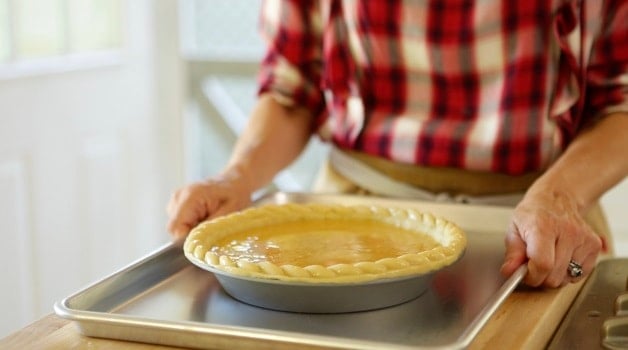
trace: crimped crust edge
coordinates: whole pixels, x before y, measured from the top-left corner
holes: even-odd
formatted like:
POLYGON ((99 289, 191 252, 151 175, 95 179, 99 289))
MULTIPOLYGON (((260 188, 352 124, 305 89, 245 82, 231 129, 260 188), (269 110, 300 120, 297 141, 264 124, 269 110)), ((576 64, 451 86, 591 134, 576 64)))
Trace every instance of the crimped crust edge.
POLYGON ((442 218, 410 208, 386 207, 371 205, 314 204, 269 204, 258 207, 254 207, 201 223, 191 231, 185 241, 183 248, 186 257, 199 267, 218 272, 244 277, 297 282, 320 283, 352 283, 425 274, 438 270, 457 261, 464 252, 467 243, 465 233, 455 224, 442 218), (440 245, 425 251, 371 261, 348 264, 338 264, 330 266, 312 265, 301 267, 290 265, 278 266, 270 262, 253 263, 242 261, 234 261, 226 256, 220 256, 210 251, 213 242, 233 233, 261 226, 300 220, 344 220, 348 218, 375 220, 420 233, 427 234, 434 238, 440 245))

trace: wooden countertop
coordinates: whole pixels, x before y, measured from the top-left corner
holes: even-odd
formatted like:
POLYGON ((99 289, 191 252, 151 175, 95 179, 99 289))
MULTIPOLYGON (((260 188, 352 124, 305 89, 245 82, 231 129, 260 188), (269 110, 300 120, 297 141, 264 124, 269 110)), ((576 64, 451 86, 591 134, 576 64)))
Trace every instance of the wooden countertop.
MULTIPOLYGON (((584 281, 558 289, 548 290, 540 290, 524 288, 518 288, 505 300, 503 304, 495 313, 471 344, 470 349, 540 349, 546 346, 556 328, 582 286, 584 281)), ((120 341, 108 339, 99 339, 82 336, 74 323, 51 314, 16 332, 0 340, 0 349, 35 349, 48 350, 87 349, 94 350, 117 349, 145 350, 150 349, 176 349, 171 347, 120 341)), ((235 344, 224 341, 225 349, 242 348, 239 343, 237 348, 235 344)), ((261 341, 256 344, 251 344, 251 348, 259 348, 261 341)))

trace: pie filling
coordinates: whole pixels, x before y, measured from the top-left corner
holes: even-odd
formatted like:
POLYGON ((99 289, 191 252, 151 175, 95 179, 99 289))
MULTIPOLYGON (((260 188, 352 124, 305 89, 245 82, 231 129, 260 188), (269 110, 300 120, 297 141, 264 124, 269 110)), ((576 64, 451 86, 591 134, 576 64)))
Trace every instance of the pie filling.
POLYGON ((199 224, 187 237, 183 248, 186 257, 198 266, 214 272, 219 271, 234 276, 315 283, 347 283, 364 282, 378 279, 423 274, 442 268, 455 262, 462 254, 466 246, 466 236, 455 224, 427 213, 422 213, 412 209, 392 208, 362 205, 350 206, 323 204, 285 204, 255 207, 199 224))
POLYGON ((301 267, 313 265, 331 266, 337 264, 351 264, 359 262, 377 261, 381 259, 429 250, 439 245, 431 236, 415 232, 377 221, 361 221, 355 220, 327 221, 318 220, 281 223, 259 227, 233 234, 216 241, 210 251, 218 255, 223 255, 235 260, 253 263, 270 262, 279 266, 289 264, 301 267))

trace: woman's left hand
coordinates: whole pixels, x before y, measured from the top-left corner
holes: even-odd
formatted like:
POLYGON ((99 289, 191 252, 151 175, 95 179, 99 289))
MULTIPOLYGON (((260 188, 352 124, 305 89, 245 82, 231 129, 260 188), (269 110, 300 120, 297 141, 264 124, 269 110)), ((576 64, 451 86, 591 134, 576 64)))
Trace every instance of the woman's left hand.
POLYGON ((528 272, 523 282, 531 286, 559 287, 571 282, 575 282, 586 276, 593 270, 602 247, 602 240, 584 220, 575 199, 567 193, 555 190, 528 192, 515 209, 511 223, 505 239, 506 247, 505 259, 501 269, 502 274, 509 277, 521 264, 528 263, 528 272), (573 276, 569 273, 570 261, 582 267, 582 272, 580 276, 573 276))

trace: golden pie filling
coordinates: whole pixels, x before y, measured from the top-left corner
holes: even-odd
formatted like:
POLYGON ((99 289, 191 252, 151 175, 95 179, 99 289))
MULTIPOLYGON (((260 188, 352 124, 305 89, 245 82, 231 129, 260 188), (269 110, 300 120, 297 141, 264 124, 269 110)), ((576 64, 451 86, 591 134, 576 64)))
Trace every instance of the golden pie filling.
POLYGON ((256 207, 200 224, 189 234, 184 246, 186 257, 199 266, 241 276, 282 280, 319 283, 326 282, 359 282, 424 273, 436 270, 455 262, 463 252, 466 245, 466 236, 454 223, 410 209, 388 208, 369 206, 354 206, 307 204, 286 204, 256 207))
POLYGON ((234 260, 255 263, 267 261, 280 266, 290 264, 301 267, 313 265, 331 266, 337 264, 350 264, 363 261, 375 261, 393 256, 395 257, 410 253, 432 249, 438 244, 431 236, 414 232, 377 221, 361 221, 353 220, 331 221, 318 220, 297 222, 281 223, 247 230, 216 241, 210 251, 218 255, 224 255, 234 260))

